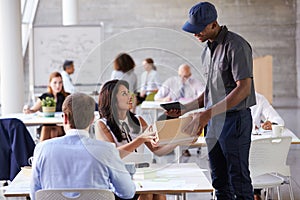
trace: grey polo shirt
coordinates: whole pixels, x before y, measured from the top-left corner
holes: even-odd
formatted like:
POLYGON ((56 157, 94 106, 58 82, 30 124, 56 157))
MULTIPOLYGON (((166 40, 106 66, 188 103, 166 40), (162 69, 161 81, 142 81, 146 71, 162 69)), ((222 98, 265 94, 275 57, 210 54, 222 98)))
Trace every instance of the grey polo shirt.
POLYGON ((207 41, 206 47, 205 47, 201 58, 203 66, 207 69, 206 75, 207 83, 205 93, 205 108, 208 108, 222 100, 237 86, 236 81, 241 80, 248 78, 252 78, 251 94, 237 105, 228 111, 236 111, 244 109, 256 104, 255 95, 254 85, 253 80, 253 67, 252 50, 250 44, 244 39, 240 36, 232 32, 228 31, 227 27, 223 26, 215 41, 211 43, 207 41))

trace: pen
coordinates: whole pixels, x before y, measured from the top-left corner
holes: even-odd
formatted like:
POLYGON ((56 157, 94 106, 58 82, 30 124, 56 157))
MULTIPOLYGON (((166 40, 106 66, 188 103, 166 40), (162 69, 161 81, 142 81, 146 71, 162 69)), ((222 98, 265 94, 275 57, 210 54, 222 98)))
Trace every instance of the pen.
POLYGON ((143 188, 142 184, 140 182, 136 183, 138 184, 140 188, 143 188))

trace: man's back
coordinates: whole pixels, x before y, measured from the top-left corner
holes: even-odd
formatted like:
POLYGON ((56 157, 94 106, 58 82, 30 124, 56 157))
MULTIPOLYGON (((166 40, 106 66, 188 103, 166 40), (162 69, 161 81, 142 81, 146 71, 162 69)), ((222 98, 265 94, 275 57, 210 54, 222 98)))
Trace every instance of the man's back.
POLYGON ((105 142, 94 140, 87 137, 87 132, 73 129, 68 132, 66 136, 43 142, 37 145, 34 156, 34 164, 33 169, 35 169, 32 183, 34 183, 34 190, 52 188, 89 188, 110 189, 117 195, 122 198, 131 198, 135 192, 135 186, 131 180, 130 176, 126 170, 117 150, 112 144, 105 142), (112 184, 114 188, 110 188, 112 184))

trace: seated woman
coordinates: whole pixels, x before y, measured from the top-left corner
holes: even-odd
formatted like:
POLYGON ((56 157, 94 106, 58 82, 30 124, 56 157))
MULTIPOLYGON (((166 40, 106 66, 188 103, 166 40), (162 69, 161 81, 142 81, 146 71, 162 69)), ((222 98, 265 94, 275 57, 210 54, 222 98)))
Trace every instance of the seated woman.
MULTIPOLYGON (((96 139, 102 140, 115 143, 120 152, 121 159, 132 152, 143 153, 142 147, 144 143, 152 152, 158 155, 166 154, 172 151, 177 145, 170 145, 158 146, 157 137, 156 132, 152 131, 152 127, 147 125, 147 124, 143 118, 134 114, 130 110, 132 103, 132 98, 128 90, 128 83, 123 80, 111 80, 104 84, 100 92, 98 105, 99 105, 100 120, 96 121, 95 130, 96 139)), ((153 194, 148 195, 140 195, 139 199, 166 199, 165 195, 153 194)))
POLYGON ((149 101, 154 101, 154 96, 157 92, 161 84, 160 81, 159 74, 158 74, 156 66, 154 64, 154 60, 151 58, 146 58, 143 62, 144 70, 146 70, 142 73, 141 78, 141 83, 139 96, 137 96, 137 104, 139 104, 143 102, 144 100, 149 101))
MULTIPOLYGON (((62 110, 62 105, 67 95, 70 95, 64 91, 62 77, 60 73, 58 72, 54 72, 50 74, 48 88, 48 92, 44 93, 38 98, 36 103, 30 108, 28 108, 24 107, 23 112, 27 114, 36 112, 40 110, 42 106, 41 101, 47 97, 52 97, 55 99, 56 103, 56 112, 61 112, 62 110)), ((40 141, 46 140, 51 138, 60 136, 64 135, 63 127, 62 126, 52 125, 43 125, 42 128, 41 132, 40 141)))

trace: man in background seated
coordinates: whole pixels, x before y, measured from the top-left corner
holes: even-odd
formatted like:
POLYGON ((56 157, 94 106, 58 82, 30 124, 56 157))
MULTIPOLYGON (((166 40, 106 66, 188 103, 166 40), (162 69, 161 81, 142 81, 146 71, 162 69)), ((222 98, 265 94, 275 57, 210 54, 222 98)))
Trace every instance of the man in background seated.
MULTIPOLYGON (((253 120, 253 129, 259 129, 260 127, 264 129, 265 130, 272 130, 272 124, 279 124, 284 125, 284 121, 279 115, 269 102, 263 95, 256 92, 255 91, 256 99, 256 105, 250 107, 253 120)), ((263 189, 254 189, 254 200, 261 200, 261 190, 263 189)))
POLYGON ((132 198, 135 193, 135 186, 119 155, 119 152, 113 144, 89 138, 88 129, 94 119, 94 111, 95 101, 87 95, 80 93, 74 93, 66 98, 62 106, 63 116, 63 124, 66 135, 62 137, 56 138, 39 143, 35 149, 32 170, 31 193, 31 199, 35 200, 35 191, 42 189, 77 188, 93 188, 112 190, 116 196, 121 198, 128 199, 132 198))
POLYGON ((155 102, 156 101, 162 101, 166 102, 171 101, 185 101, 185 102, 194 100, 200 96, 201 95, 205 88, 205 84, 200 82, 200 81, 190 76, 192 76, 192 75, 190 67, 186 64, 183 64, 179 66, 178 71, 178 76, 171 77, 166 80, 159 89, 157 93, 154 97, 155 102))
POLYGON ((64 89, 67 93, 73 93, 75 92, 75 88, 72 82, 72 80, 70 76, 70 75, 74 73, 75 69, 74 70, 74 65, 73 61, 69 60, 66 60, 63 65, 63 71, 61 73, 63 79, 63 83, 64 89))
POLYGON ((277 124, 284 125, 284 121, 279 115, 276 111, 268 101, 263 95, 256 92, 256 105, 252 106, 251 108, 251 112, 253 120, 253 128, 257 129, 261 127, 262 128, 266 130, 271 130, 272 128, 272 124, 277 124))
MULTIPOLYGON (((154 100, 157 101, 169 102, 170 101, 178 101, 189 102, 197 98, 203 92, 205 88, 205 84, 200 82, 200 81, 192 77, 190 66, 186 64, 183 64, 179 66, 178 71, 178 76, 171 77, 166 80, 159 89, 157 93, 154 97, 154 100)), ((164 114, 157 119, 160 120, 171 119, 173 118, 164 114)), ((188 149, 184 149, 182 153, 183 156, 191 156, 191 155, 188 149)), ((199 148, 197 152, 200 152, 200 148, 199 148)))

